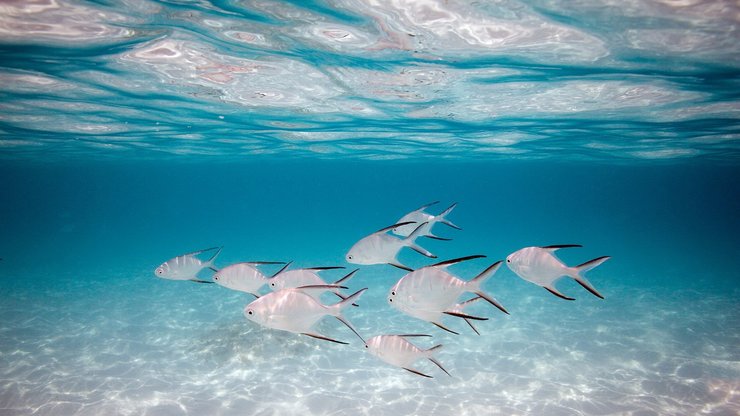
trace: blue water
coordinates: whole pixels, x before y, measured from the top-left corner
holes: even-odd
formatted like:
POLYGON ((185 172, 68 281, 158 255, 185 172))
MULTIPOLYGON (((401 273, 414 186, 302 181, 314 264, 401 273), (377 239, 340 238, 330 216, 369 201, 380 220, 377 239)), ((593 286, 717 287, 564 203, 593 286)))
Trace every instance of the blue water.
MULTIPOLYGON (((367 1, 255 2, 124 1, 120 2, 42 1, 3 3, 0 11, 0 415, 262 415, 309 414, 550 415, 734 415, 740 413, 740 219, 740 52, 736 3, 725 1, 542 2, 367 1), (521 247, 560 244, 583 244, 557 253, 570 266, 607 254, 612 258, 588 274, 604 301, 565 278, 557 288, 576 301, 561 300, 503 267, 484 285, 510 312, 508 316, 480 301, 465 311, 490 319, 476 323, 480 336, 456 317, 443 320, 458 336, 393 310, 386 301, 387 290, 406 273, 389 265, 361 266, 347 292, 370 288, 346 315, 362 336, 419 332, 433 337, 413 340, 423 347, 444 344, 437 356, 452 378, 425 360, 415 366, 435 378, 425 379, 375 359, 346 327, 328 318, 316 330, 350 344, 340 345, 259 326, 243 318, 243 308, 253 297, 220 286, 155 278, 154 268, 176 255, 221 245, 217 268, 241 261, 293 261, 293 267, 346 266, 322 273, 331 282, 356 266, 345 262, 345 253, 357 240, 431 201, 434 215, 457 201, 449 218, 463 230, 436 225, 433 232, 452 241, 418 240, 441 260, 478 254, 488 256, 449 268, 466 281, 521 247)), ((414 269, 436 262, 404 248, 398 259, 414 269)))

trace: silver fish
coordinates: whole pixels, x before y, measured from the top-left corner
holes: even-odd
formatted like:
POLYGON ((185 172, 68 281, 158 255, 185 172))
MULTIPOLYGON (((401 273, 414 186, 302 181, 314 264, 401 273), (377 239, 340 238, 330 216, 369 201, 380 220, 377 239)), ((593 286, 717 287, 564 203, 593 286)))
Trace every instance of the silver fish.
MULTIPOLYGON (((329 285, 318 274, 324 270, 339 269, 345 269, 340 266, 305 268, 299 269, 285 270, 287 266, 274 275, 269 281, 269 286, 274 291, 290 288, 295 288, 305 286, 325 286, 329 285)), ((343 277, 331 284, 331 285, 340 286, 347 282, 360 269, 355 269, 343 277)), ((306 293, 318 300, 323 292, 318 290, 311 290, 306 293)), ((342 299, 346 299, 337 289, 327 289, 342 299)))
MULTIPOLYGON (((474 255, 445 261, 418 269, 405 275, 391 288, 387 301, 394 307, 405 313, 413 310, 421 319, 428 320, 421 316, 440 313, 462 317, 460 313, 450 313, 461 295, 466 292, 474 293, 505 313, 509 314, 504 307, 490 295, 486 294, 481 287, 484 282, 493 275, 500 266, 501 262, 497 262, 487 268, 472 280, 463 281, 445 269, 453 264, 468 260, 485 257, 481 255, 474 255)), ((434 320, 429 321, 447 331, 455 333, 434 320)))
MULTIPOLYGON (((428 223, 421 229, 421 234, 426 237, 441 240, 450 240, 434 235, 431 230, 435 223, 442 223, 458 230, 462 229, 448 220, 446 216, 456 207, 457 203, 454 203, 440 214, 434 215, 427 213, 425 209, 438 203, 438 200, 418 208, 413 211, 408 213, 399 219, 397 223, 411 222, 414 223, 428 223)), ((416 227, 414 224, 407 224, 396 227, 392 229, 393 233, 404 237, 410 235, 416 227)))
POLYGON ((527 247, 510 254, 506 259, 507 266, 522 279, 543 287, 556 296, 566 300, 573 300, 575 299, 564 295, 555 288, 556 281, 563 277, 567 276, 572 278, 592 294, 602 299, 605 298, 586 280, 585 273, 601 264, 611 257, 607 256, 599 257, 574 267, 567 266, 554 255, 555 251, 562 248, 583 247, 579 245, 553 245, 544 247, 527 247))
POLYGON ((488 318, 475 316, 465 313, 465 307, 484 298, 477 296, 466 301, 457 304, 446 310, 435 310, 419 309, 401 302, 393 302, 393 306, 408 315, 431 323, 438 327, 454 334, 459 335, 459 333, 448 328, 442 324, 442 319, 445 315, 463 318, 476 334, 480 335, 480 333, 471 321, 475 320, 480 321, 488 320, 488 318))
POLYGON ((197 279, 197 274, 202 270, 208 268, 215 272, 219 272, 214 266, 214 262, 216 258, 221 251, 223 247, 215 247, 201 250, 175 257, 167 261, 156 268, 154 272, 155 276, 165 279, 174 280, 189 280, 200 283, 214 283, 211 281, 201 280, 197 279), (211 250, 217 250, 207 261, 203 262, 195 256, 211 250))
POLYGON ((246 318, 265 327, 297 333, 324 340, 342 344, 348 343, 330 338, 315 331, 313 327, 319 320, 326 316, 333 316, 349 328, 362 340, 362 338, 352 326, 342 315, 342 310, 358 299, 367 288, 362 289, 333 305, 324 305, 305 292, 312 290, 324 291, 330 289, 346 288, 341 286, 327 285, 318 286, 306 286, 297 288, 285 289, 269 293, 253 301, 245 307, 244 314, 246 318))
POLYGON ((413 270, 403 265, 397 259, 398 252, 404 247, 408 247, 427 257, 436 258, 436 256, 416 244, 415 240, 422 235, 423 228, 426 223, 419 224, 413 232, 407 237, 402 239, 386 233, 394 228, 411 223, 398 223, 379 230, 363 238, 353 245, 345 257, 348 263, 365 265, 382 264, 389 264, 408 271, 413 270))
POLYGON ((223 267, 213 275, 213 280, 220 285, 230 289, 252 294, 256 297, 259 297, 259 291, 269 280, 256 266, 267 264, 285 264, 281 262, 242 262, 223 267))
POLYGON ((372 337, 365 343, 365 347, 369 353, 377 357, 387 363, 404 369, 415 374, 429 378, 433 378, 411 367, 413 363, 420 359, 427 359, 436 365, 450 377, 450 373, 433 357, 433 354, 441 349, 443 345, 437 345, 425 350, 421 349, 407 340, 406 337, 429 337, 429 335, 417 334, 407 334, 403 335, 381 335, 372 337))

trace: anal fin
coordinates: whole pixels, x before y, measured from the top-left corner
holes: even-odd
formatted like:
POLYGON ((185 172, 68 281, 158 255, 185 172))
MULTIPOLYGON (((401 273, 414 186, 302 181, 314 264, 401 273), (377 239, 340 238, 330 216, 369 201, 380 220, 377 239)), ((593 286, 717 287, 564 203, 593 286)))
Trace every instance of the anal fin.
POLYGON ((390 262, 392 263, 386 263, 388 264, 395 267, 409 272, 413 272, 414 270, 410 268, 399 263, 394 263, 390 262))
POLYGON ((466 322, 476 334, 480 336, 480 334, 479 332, 472 323, 469 319, 465 318, 464 318, 466 322))
POLYGON ((405 367, 402 367, 403 369, 420 376, 428 378, 434 378, 417 370, 405 367))
POLYGON ((466 319, 477 320, 481 321, 488 320, 488 318, 474 316, 462 313, 453 311, 445 311, 444 314, 445 314, 466 319))
POLYGON ((574 298, 568 297, 564 295, 558 291, 554 288, 550 287, 547 287, 543 286, 544 288, 554 295, 558 297, 567 300, 572 301, 576 300, 574 298))
POLYGON ((441 324, 436 322, 432 322, 432 324, 433 324, 441 329, 456 335, 459 335, 459 333, 452 330, 446 327, 441 324))
POLYGON ((330 338, 319 334, 305 333, 301 334, 305 335, 318 339, 336 343, 346 345, 348 345, 348 343, 330 338))
POLYGON ((188 279, 191 281, 196 283, 211 284, 216 283, 212 281, 211 281, 196 279, 188 279))
POLYGON ((430 356, 429 360, 436 365, 449 376, 452 377, 451 375, 435 358, 431 357, 430 356))

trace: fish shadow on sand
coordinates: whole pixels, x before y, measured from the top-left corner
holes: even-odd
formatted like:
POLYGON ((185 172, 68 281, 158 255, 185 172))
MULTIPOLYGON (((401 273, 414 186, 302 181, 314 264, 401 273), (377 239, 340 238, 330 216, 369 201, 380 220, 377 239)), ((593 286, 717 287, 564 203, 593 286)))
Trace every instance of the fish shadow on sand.
POLYGON ((212 327, 193 339, 192 343, 187 352, 194 357, 219 365, 224 365, 236 361, 246 364, 254 363, 259 364, 286 358, 299 357, 329 348, 359 348, 358 340, 352 339, 354 335, 350 332, 344 333, 341 328, 328 319, 324 319, 315 326, 324 333, 333 334, 340 339, 345 339, 355 345, 350 346, 330 345, 324 341, 318 340, 284 331, 261 328, 256 325, 246 321, 236 321, 221 324, 212 327))

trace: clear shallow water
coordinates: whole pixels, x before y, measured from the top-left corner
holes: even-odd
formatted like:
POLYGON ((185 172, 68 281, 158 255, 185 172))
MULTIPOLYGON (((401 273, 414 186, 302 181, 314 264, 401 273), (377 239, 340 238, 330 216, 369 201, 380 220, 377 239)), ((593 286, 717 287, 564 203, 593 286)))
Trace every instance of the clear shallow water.
MULTIPOLYGON (((400 414, 701 414, 728 415, 738 413, 740 381, 737 297, 738 199, 727 192, 738 187, 737 169, 687 164, 647 167, 522 162, 490 164, 309 161, 301 163, 226 164, 158 163, 81 163, 44 167, 22 164, 2 167, 2 194, 13 196, 2 208, 1 275, 0 400, 4 414, 400 414), (557 286, 577 301, 565 302, 501 269, 485 286, 512 314, 505 316, 485 303, 471 306, 468 312, 492 318, 476 324, 480 337, 454 318, 443 321, 461 335, 455 336, 400 314, 386 304, 386 292, 404 272, 388 266, 364 266, 350 282, 351 290, 370 287, 359 303, 346 314, 364 338, 383 333, 426 333, 434 336, 421 345, 445 344, 438 358, 453 375, 450 379, 428 362, 417 366, 436 377, 430 381, 385 364, 366 353, 356 337, 334 320, 322 321, 318 330, 351 344, 344 347, 292 334, 263 329, 245 320, 241 312, 251 297, 219 287, 156 279, 152 269, 171 256, 221 243, 225 246, 218 265, 247 260, 293 260, 297 266, 347 265, 342 256, 357 239, 433 199, 460 202, 450 218, 464 230, 434 229, 454 241, 423 240, 422 244, 443 259, 482 253, 489 257, 453 267, 466 280, 516 249, 529 245, 580 243, 585 247, 561 251, 562 258, 571 265, 605 254, 614 257, 590 273, 592 284, 607 297, 599 301, 570 280, 557 286)), ((430 262, 409 249, 400 258, 414 268, 430 262)), ((342 271, 327 271, 326 280, 343 276, 342 271)))
MULTIPOLYGON (((737 250, 740 246, 737 98, 738 88, 737 6, 730 2, 555 3, 359 2, 83 2, 5 2, 0 8, 0 327, 0 413, 11 415, 453 414, 457 415, 732 414, 740 413, 740 321, 737 250), (484 286, 512 313, 508 317, 482 302, 469 311, 492 319, 477 324, 481 336, 451 317, 445 321, 459 337, 399 314, 385 303, 386 292, 404 273, 389 266, 364 266, 350 282, 350 290, 370 288, 346 315, 365 338, 382 333, 428 333, 420 346, 445 345, 438 358, 454 377, 448 377, 427 361, 416 366, 436 378, 428 380, 387 365, 368 354, 350 331, 331 319, 319 324, 320 331, 351 344, 343 346, 259 327, 245 320, 241 311, 251 297, 219 287, 156 279, 152 270, 174 255, 223 244, 217 266, 248 260, 292 260, 297 267, 345 265, 345 251, 362 236, 392 223, 413 208, 438 199, 435 213, 458 201, 451 218, 463 231, 437 226, 435 232, 453 241, 421 241, 442 260, 480 253, 489 257, 453 267, 466 280, 513 251, 530 245, 583 244, 559 254, 570 265, 608 254, 613 258, 590 273, 589 279, 607 299, 597 299, 570 280, 557 286, 577 301, 562 301, 503 268, 484 286)), ((407 249, 400 259, 415 269, 431 261, 407 249)), ((342 271, 328 271, 326 280, 343 276, 342 271)))

